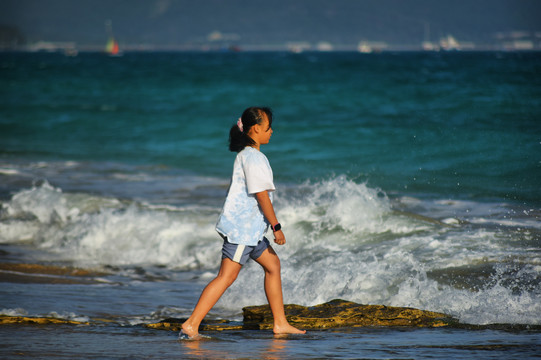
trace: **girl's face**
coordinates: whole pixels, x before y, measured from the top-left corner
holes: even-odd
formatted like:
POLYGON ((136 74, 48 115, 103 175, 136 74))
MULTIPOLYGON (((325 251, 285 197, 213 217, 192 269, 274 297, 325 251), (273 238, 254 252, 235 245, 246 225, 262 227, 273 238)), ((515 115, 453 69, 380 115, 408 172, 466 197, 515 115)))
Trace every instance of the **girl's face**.
POLYGON ((266 114, 263 114, 263 119, 260 124, 255 125, 259 127, 259 144, 268 144, 270 140, 270 138, 274 130, 270 127, 268 118, 266 114))

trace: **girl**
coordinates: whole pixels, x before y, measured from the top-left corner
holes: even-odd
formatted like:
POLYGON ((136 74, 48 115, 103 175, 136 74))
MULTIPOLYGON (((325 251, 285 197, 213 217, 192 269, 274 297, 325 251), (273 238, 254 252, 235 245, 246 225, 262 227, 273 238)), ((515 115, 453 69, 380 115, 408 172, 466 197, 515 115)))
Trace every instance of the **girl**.
POLYGON ((203 291, 191 316, 183 323, 180 337, 199 338, 198 328, 201 322, 225 291, 235 280, 243 265, 251 258, 261 265, 265 273, 264 289, 274 318, 273 332, 277 334, 306 333, 288 324, 285 315, 283 301, 279 258, 264 235, 270 225, 273 231, 276 244, 281 245, 285 244, 286 240, 274 211, 272 203, 272 193, 275 189, 272 170, 266 156, 260 152, 260 146, 268 143, 272 134, 272 110, 265 107, 250 107, 243 112, 242 116, 230 130, 229 149, 238 153, 235 160, 231 183, 223 209, 215 228, 224 240, 221 266, 217 277, 211 281, 203 291))

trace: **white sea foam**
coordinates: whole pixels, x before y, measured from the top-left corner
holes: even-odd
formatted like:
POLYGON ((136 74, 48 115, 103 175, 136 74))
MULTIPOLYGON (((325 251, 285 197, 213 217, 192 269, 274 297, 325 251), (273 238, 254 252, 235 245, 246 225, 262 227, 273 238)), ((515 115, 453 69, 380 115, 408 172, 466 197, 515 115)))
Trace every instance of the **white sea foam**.
POLYGON ((294 223, 299 222, 309 223, 315 231, 325 231, 340 230, 349 233, 377 233, 391 230, 383 220, 383 216, 389 212, 390 208, 389 200, 383 192, 369 188, 364 184, 358 184, 347 180, 343 175, 334 179, 314 184, 305 184, 297 190, 303 195, 286 199, 279 199, 280 215, 284 222, 294 223))
POLYGON ((54 311, 53 311, 43 316, 59 319, 73 321, 82 322, 86 322, 90 321, 90 317, 78 315, 72 312, 66 312, 58 313, 54 311))
POLYGON ((18 170, 10 168, 0 168, 0 174, 3 175, 21 175, 21 174, 18 170))
MULTIPOLYGON (((401 202, 400 211, 396 211, 391 200, 382 191, 340 177, 326 181, 304 184, 276 194, 276 208, 287 239, 286 246, 274 246, 281 259, 285 302, 312 305, 338 298, 369 304, 408 306, 449 313, 464 322, 481 324, 498 322, 540 324, 541 320, 538 234, 534 226, 528 230, 487 226, 481 222, 468 222, 467 217, 492 218, 504 208, 466 202, 432 201, 409 199, 401 202), (456 268, 465 279, 454 279, 456 268), (408 212, 409 208, 405 203, 424 214, 408 212), (451 213, 456 222, 441 221, 449 218, 451 213), (484 272, 475 273, 480 265, 484 272)), ((73 262, 79 266, 101 265, 163 265, 176 270, 203 269, 206 280, 219 264, 221 242, 213 229, 220 209, 194 203, 189 206, 147 204, 81 194, 65 193, 47 183, 16 193, 11 200, 3 204, 0 225, 0 243, 31 243, 59 259, 73 262)), ((240 310, 242 306, 266 303, 263 287, 263 273, 255 262, 250 262, 241 273, 238 279, 217 305, 229 313, 240 310)), ((532 219, 525 217, 522 225, 532 219)))
MULTIPOLYGON (((507 263, 516 257, 518 262, 535 262, 538 256, 529 252, 514 239, 515 234, 496 229, 461 225, 458 220, 450 225, 427 218, 394 212, 387 197, 376 190, 340 178, 320 184, 305 185, 301 192, 304 196, 276 200, 281 206, 277 216, 283 221, 288 244, 284 247, 274 246, 282 261, 285 303, 312 305, 338 298, 369 304, 385 304, 395 306, 409 306, 448 313, 464 322, 482 324, 498 322, 508 323, 541 324, 541 293, 526 283, 516 279, 513 289, 505 280, 510 280, 509 274, 491 275, 486 278, 486 284, 476 287, 478 281, 476 273, 471 273, 471 289, 440 282, 427 274, 434 270, 442 271, 481 264, 494 264, 507 263)), ((241 274, 231 289, 218 304, 227 309, 266 302, 262 287, 263 274, 256 264, 250 264, 241 274)), ((534 266, 522 270, 533 283, 541 282, 534 266)), ((447 216, 449 209, 437 209, 440 216, 447 216)), ((476 216, 480 213, 473 202, 469 204, 476 216)), ((454 216, 469 216, 454 209, 454 216)), ((418 207, 423 201, 409 201, 418 207)), ((450 203, 446 201, 440 205, 447 207, 450 203)))
POLYGON ((17 308, 13 309, 9 308, 5 308, 1 310, 0 311, 0 315, 9 316, 26 316, 29 314, 28 313, 25 309, 21 308, 17 308))
MULTIPOLYGON (((14 217, 26 215, 33 215, 42 223, 47 224, 57 218, 62 221, 65 221, 70 212, 66 205, 66 199, 62 194, 61 190, 54 188, 46 182, 42 186, 33 188, 29 190, 22 191, 14 195, 10 203, 5 207, 9 216, 14 217)), ((76 216, 77 209, 72 208, 76 216)))
POLYGON ((178 210, 171 212, 171 207, 158 211, 146 208, 134 203, 124 203, 114 199, 101 198, 79 194, 65 194, 59 189, 45 183, 31 189, 22 191, 14 195, 11 201, 3 205, 4 217, 7 220, 0 223, 0 242, 7 243, 32 241, 39 248, 48 250, 64 260, 74 261, 79 264, 129 265, 140 264, 158 264, 181 268, 205 267, 214 262, 220 249, 215 245, 217 237, 214 231, 215 216, 201 216, 193 211, 178 210))
POLYGON ((29 314, 27 310, 22 308, 13 308, 15 309, 7 308, 9 309, 3 308, 5 309, 0 310, 0 315, 7 316, 15 316, 19 317, 21 316, 26 317, 24 316, 37 317, 45 317, 66 320, 82 322, 88 322, 90 319, 86 316, 78 315, 72 312, 65 312, 59 313, 54 311, 44 314, 29 314))

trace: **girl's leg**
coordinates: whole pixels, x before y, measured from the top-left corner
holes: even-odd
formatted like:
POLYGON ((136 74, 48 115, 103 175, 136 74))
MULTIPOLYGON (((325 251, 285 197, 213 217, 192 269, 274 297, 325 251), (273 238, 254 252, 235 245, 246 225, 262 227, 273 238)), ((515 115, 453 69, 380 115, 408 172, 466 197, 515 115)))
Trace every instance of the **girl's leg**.
POLYGON ((242 267, 243 266, 227 258, 222 259, 222 263, 218 275, 205 287, 191 316, 182 324, 182 329, 189 337, 193 338, 198 336, 198 329, 200 324, 204 318, 220 298, 228 287, 235 281, 242 267))
POLYGON ((288 334, 297 333, 302 334, 307 331, 300 330, 290 325, 287 320, 285 314, 284 309, 281 279, 281 273, 280 260, 270 245, 256 261, 262 266, 265 272, 265 291, 274 319, 274 325, 273 332, 276 334, 288 334))

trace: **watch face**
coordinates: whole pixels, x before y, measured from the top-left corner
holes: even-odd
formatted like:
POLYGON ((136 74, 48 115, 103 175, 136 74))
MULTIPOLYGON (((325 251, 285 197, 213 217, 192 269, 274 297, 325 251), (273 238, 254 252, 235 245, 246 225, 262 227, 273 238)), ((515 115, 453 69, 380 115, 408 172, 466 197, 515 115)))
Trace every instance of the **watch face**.
POLYGON ((276 224, 273 228, 273 231, 277 231, 281 230, 281 224, 280 223, 276 224))

